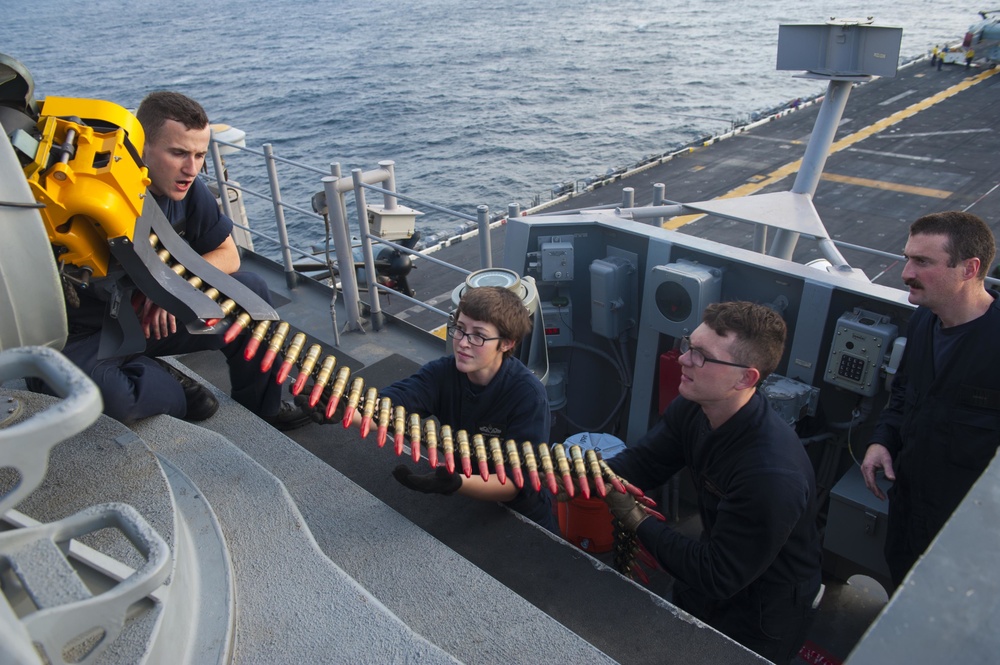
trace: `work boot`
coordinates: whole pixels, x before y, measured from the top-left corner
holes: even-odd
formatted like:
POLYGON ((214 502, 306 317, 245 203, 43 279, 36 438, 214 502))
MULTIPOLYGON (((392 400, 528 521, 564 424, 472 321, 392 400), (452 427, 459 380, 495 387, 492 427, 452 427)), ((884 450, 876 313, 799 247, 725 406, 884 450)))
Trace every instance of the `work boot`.
POLYGON ((282 401, 277 414, 273 416, 260 416, 263 420, 275 428, 281 431, 290 431, 301 427, 312 421, 310 413, 306 410, 294 404, 290 401, 282 401))
POLYGON ((178 381, 184 392, 187 408, 186 414, 183 419, 189 422, 201 422, 215 414, 219 407, 218 401, 210 390, 197 381, 191 378, 162 359, 156 359, 159 364, 173 377, 178 381))

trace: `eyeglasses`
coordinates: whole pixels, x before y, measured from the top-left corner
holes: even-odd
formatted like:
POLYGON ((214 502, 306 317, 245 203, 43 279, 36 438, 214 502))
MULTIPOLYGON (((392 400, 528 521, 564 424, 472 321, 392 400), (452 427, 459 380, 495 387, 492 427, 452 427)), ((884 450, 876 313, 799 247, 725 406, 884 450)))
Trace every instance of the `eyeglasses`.
POLYGON ((706 357, 702 351, 696 347, 691 346, 689 337, 685 336, 681 338, 679 349, 681 355, 689 353, 691 363, 697 367, 703 367, 706 362, 747 369, 751 368, 746 365, 720 360, 710 358, 706 357))
POLYGON ((448 336, 453 338, 458 341, 466 338, 471 346, 481 347, 486 343, 484 342, 502 339, 502 337, 485 337, 477 333, 468 333, 455 325, 448 325, 447 330, 448 336))

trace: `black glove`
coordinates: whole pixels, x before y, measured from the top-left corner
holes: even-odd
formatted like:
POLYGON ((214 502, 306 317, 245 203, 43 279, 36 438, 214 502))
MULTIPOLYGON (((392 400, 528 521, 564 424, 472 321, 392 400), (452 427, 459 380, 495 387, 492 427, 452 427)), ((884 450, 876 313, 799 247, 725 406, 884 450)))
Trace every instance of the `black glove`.
POLYGON ((604 498, 605 501, 615 518, 621 522, 624 528, 630 531, 635 531, 638 527, 640 523, 650 516, 635 500, 633 496, 628 493, 624 493, 611 489, 604 498))
POLYGON ((416 475, 406 465, 399 465, 392 471, 392 475, 402 484, 410 489, 424 493, 433 494, 435 493, 449 495, 458 490, 462 484, 461 474, 457 472, 450 472, 443 466, 437 467, 434 472, 422 475, 416 475))
POLYGON ((323 424, 338 423, 342 421, 344 415, 347 402, 347 396, 342 396, 331 418, 327 419, 325 415, 328 403, 332 394, 332 390, 331 386, 327 385, 315 406, 309 406, 309 395, 310 391, 304 390, 298 395, 294 397, 295 404, 308 414, 313 421, 319 424, 323 424))

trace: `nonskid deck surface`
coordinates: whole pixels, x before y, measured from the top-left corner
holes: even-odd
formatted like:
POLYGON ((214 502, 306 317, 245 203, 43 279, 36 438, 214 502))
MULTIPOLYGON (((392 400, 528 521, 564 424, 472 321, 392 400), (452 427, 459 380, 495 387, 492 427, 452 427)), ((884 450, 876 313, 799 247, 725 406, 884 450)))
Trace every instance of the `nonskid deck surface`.
MULTIPOLYGON (((268 441, 254 434, 254 422, 225 420, 216 415, 201 424, 225 435, 283 481, 320 546, 335 562, 415 630, 466 663, 520 662, 529 663, 569 658, 569 662, 602 662, 603 654, 619 663, 663 663, 663 646, 669 644, 676 656, 698 654, 697 662, 757 663, 763 660, 690 619, 678 618, 677 610, 654 592, 628 581, 598 560, 497 504, 470 500, 460 496, 420 495, 401 486, 389 473, 398 464, 406 464, 418 471, 427 471, 426 459, 415 465, 407 455, 396 457, 390 443, 379 449, 372 435, 363 440, 356 429, 346 430, 339 424, 306 426, 286 434, 304 450, 294 454, 282 448, 270 449, 268 441), (431 550, 395 536, 399 521, 422 530, 444 547, 431 550), (559 643, 573 644, 563 631, 574 633, 598 651, 581 661, 559 653, 559 643), (370 508, 352 491, 327 484, 325 464, 362 489, 370 508), (508 594, 516 595, 530 605, 518 610, 508 594), (486 573, 480 581, 467 572, 471 566, 486 573), (515 630, 510 638, 496 630, 510 626, 515 630), (455 612, 470 616, 456 627, 455 612), (310 470, 301 456, 314 460, 316 466, 310 470), (454 630, 464 627, 465 635, 455 635, 454 630), (511 647, 497 642, 512 641, 511 647)), ((412 373, 418 366, 404 357, 394 356, 358 371, 368 385, 383 386, 412 373)), ((229 390, 225 367, 210 351, 183 357, 184 365, 219 389, 220 399, 229 390)), ((661 575, 658 584, 669 582, 661 575)))
MULTIPOLYGON (((969 210, 1000 231, 1000 155, 997 134, 1000 117, 991 112, 1000 80, 992 71, 948 66, 940 72, 919 61, 901 70, 895 79, 880 79, 854 88, 813 203, 833 238, 887 252, 901 253, 909 224, 921 215, 940 210, 969 210)), ((666 183, 666 198, 690 202, 740 194, 790 190, 819 108, 819 102, 774 120, 545 209, 544 213, 621 203, 621 188, 634 187, 637 206, 651 203, 654 183, 666 183)), ((415 496, 392 486, 387 474, 397 461, 382 451, 364 451, 355 459, 348 450, 330 444, 336 438, 310 427, 291 435, 302 445, 347 474, 455 549, 557 616, 567 585, 545 584, 551 564, 534 555, 526 576, 523 558, 532 547, 512 546, 509 537, 496 538, 491 508, 454 498, 415 496), (491 528, 480 531, 483 519, 491 528)), ((807 641, 816 658, 843 661, 887 602, 885 591, 870 578, 856 577, 849 582, 828 579, 825 600, 807 641)), ((420 260, 409 279, 418 296, 445 310, 461 275, 420 260)), ((750 247, 753 229, 747 224, 704 217, 684 220, 678 231, 742 247, 750 247)), ((845 258, 878 283, 898 287, 901 266, 884 258, 874 258, 844 249, 845 258)), ((382 299, 383 310, 429 331, 441 325, 440 318, 392 296, 382 299)), ((440 250, 436 257, 470 269, 479 267, 480 245, 474 237, 440 250)), ((493 265, 503 265, 504 228, 492 231, 493 265)), ((652 574, 651 590, 668 598, 670 577, 662 572, 652 574)), ((814 242, 802 239, 794 260, 804 262, 817 257, 814 242)), ((608 652, 623 662, 643 662, 627 654, 608 652)), ((587 604, 578 618, 592 628, 587 604)), ((349 436, 344 446, 372 446, 349 436)), ((567 580, 566 570, 556 571, 557 579, 567 580)))
MULTIPOLYGON (((900 69, 896 77, 879 79, 854 87, 813 202, 832 239, 896 254, 901 253, 910 223, 926 213, 945 210, 967 210, 983 218, 996 232, 1000 232, 1000 118, 992 109, 1000 92, 1000 71, 947 65, 939 72, 921 60, 900 69)), ((790 190, 820 107, 820 101, 710 145, 696 147, 681 156, 545 208, 542 214, 621 204, 623 187, 634 188, 636 207, 652 203, 654 183, 664 183, 667 200, 694 202, 726 197, 790 190)), ((666 227, 734 246, 751 248, 754 231, 749 224, 707 217, 667 219, 666 227)), ((429 262, 419 262, 409 279, 419 299, 441 301, 461 278, 429 262)), ((879 284, 899 287, 901 266, 893 261, 844 249, 845 258, 879 284)), ((479 243, 474 238, 442 249, 434 256, 463 267, 479 266, 479 243)), ((431 329, 441 321, 392 296, 383 299, 383 310, 393 313, 405 312, 408 321, 431 329)), ((814 242, 801 238, 794 259, 801 264, 820 256, 814 242)), ((503 225, 491 232, 495 265, 502 265, 503 225)))

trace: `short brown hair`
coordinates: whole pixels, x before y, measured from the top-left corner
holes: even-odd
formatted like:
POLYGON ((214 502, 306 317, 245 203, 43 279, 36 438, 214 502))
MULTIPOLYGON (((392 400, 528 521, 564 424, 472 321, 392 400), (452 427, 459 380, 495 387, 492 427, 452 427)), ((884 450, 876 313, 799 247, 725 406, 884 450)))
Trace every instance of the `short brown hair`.
POLYGON ((149 94, 142 100, 136 112, 136 117, 142 125, 147 144, 155 141, 167 120, 173 120, 182 124, 188 129, 201 129, 209 125, 209 120, 204 108, 196 101, 180 93, 168 91, 157 91, 149 94))
POLYGON ((982 219, 970 213, 959 211, 946 211, 926 215, 916 220, 910 227, 910 235, 945 235, 948 239, 945 248, 949 255, 949 267, 955 267, 959 262, 973 258, 979 258, 981 263, 977 276, 979 280, 984 280, 995 257, 996 249, 996 242, 992 231, 982 219))
POLYGON ((735 337, 732 352, 735 362, 755 368, 761 373, 761 380, 770 375, 777 367, 783 354, 787 330, 785 322, 777 312, 766 306, 744 301, 710 303, 703 315, 703 322, 717 334, 723 337, 731 332, 735 337))
POLYGON ((501 338, 515 342, 515 346, 505 353, 503 357, 509 357, 520 342, 531 331, 532 323, 525 306, 518 295, 506 288, 494 286, 484 286, 465 289, 455 315, 464 314, 471 319, 495 325, 501 338))

